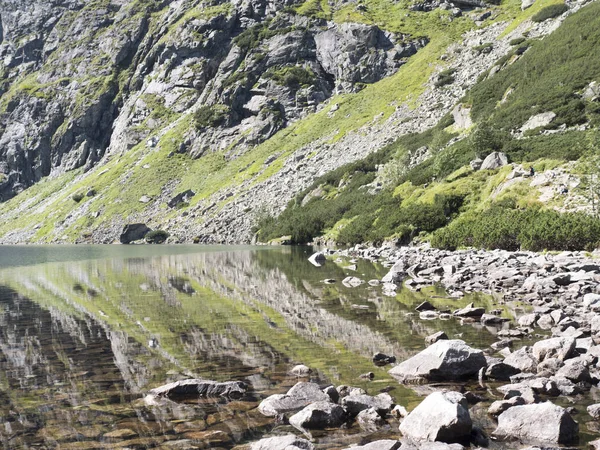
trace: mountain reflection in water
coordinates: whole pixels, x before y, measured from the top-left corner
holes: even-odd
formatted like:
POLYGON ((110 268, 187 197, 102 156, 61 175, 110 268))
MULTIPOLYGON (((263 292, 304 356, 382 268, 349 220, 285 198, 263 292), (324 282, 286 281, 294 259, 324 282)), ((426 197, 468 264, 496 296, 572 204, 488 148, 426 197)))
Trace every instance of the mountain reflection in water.
MULTIPOLYGON (((374 367, 370 357, 378 351, 403 359, 423 348, 423 337, 442 329, 450 336, 459 334, 472 345, 482 347, 494 341, 493 335, 481 327, 462 326, 456 321, 422 321, 412 313, 416 305, 426 299, 437 305, 456 308, 474 300, 490 307, 486 297, 457 300, 430 297, 436 290, 420 293, 402 289, 396 298, 383 296, 379 287, 344 288, 340 281, 350 274, 364 279, 381 278, 386 270, 372 263, 359 260, 356 272, 331 262, 318 269, 308 262, 309 248, 254 248, 213 251, 176 250, 157 256, 124 257, 120 246, 112 259, 55 262, 0 270, 0 413, 3 424, 0 433, 5 448, 53 447, 68 448, 232 448, 277 429, 292 431, 290 426, 279 425, 256 410, 257 403, 267 395, 284 392, 299 380, 286 374, 295 364, 302 363, 314 369, 312 380, 322 384, 349 384, 362 387, 373 395, 387 388, 399 404, 412 405, 419 401, 415 393, 397 384, 383 368, 374 367), (167 382, 190 377, 224 380, 245 380, 251 387, 251 395, 239 401, 193 400, 181 403, 166 401, 149 407, 142 399, 148 390, 167 382), (374 382, 358 378, 364 372, 375 372, 374 382), (322 283, 327 278, 338 280, 333 284, 322 283)), ((315 441, 329 448, 343 448, 366 437, 357 427, 314 435, 315 441)), ((386 428, 376 436, 398 437, 397 429, 386 428)), ((110 249, 103 251, 102 257, 110 256, 110 249)))

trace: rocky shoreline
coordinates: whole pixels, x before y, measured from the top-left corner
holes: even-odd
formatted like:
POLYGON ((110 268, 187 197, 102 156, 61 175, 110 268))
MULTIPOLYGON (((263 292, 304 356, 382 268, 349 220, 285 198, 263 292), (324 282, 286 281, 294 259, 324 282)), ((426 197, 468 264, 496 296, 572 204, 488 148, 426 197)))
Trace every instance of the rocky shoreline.
MULTIPOLYGON (((453 298, 460 298, 468 293, 481 292, 493 295, 499 304, 514 303, 522 313, 512 320, 501 316, 501 310, 488 311, 473 304, 451 311, 439 311, 427 301, 416 308, 422 319, 438 318, 444 315, 494 328, 499 340, 486 349, 475 349, 458 339, 449 339, 442 330, 426 339, 428 348, 392 367, 389 372, 397 381, 428 393, 425 399, 409 413, 386 393, 370 396, 361 389, 344 386, 321 388, 314 383, 300 382, 285 394, 271 395, 258 406, 261 413, 287 422, 310 438, 310 430, 335 428, 354 420, 364 429, 376 429, 397 419, 402 438, 378 440, 351 449, 407 449, 517 448, 521 449, 600 448, 600 439, 585 443, 581 441, 580 426, 572 416, 586 413, 568 404, 587 405, 587 414, 594 420, 600 419, 600 404, 593 404, 600 379, 600 263, 589 254, 581 252, 565 252, 557 254, 540 254, 529 252, 485 251, 468 250, 452 252, 422 247, 393 248, 357 246, 347 250, 326 250, 311 256, 310 261, 317 266, 332 258, 363 258, 381 263, 390 270, 381 280, 362 280, 357 277, 348 277, 341 282, 349 288, 368 282, 371 286, 380 286, 386 295, 394 295, 401 285, 417 291, 431 284, 442 284, 453 298), (476 389, 467 390, 477 379, 482 390, 499 398, 486 408, 487 427, 482 427, 481 410, 474 406, 485 399, 476 389)), ((310 441, 288 435, 263 439, 252 444, 250 449, 298 448, 307 449, 316 448, 310 441)), ((394 357, 375 355, 373 361, 377 364, 394 363, 394 357)), ((300 366, 298 375, 308 376, 309 369, 300 366)))

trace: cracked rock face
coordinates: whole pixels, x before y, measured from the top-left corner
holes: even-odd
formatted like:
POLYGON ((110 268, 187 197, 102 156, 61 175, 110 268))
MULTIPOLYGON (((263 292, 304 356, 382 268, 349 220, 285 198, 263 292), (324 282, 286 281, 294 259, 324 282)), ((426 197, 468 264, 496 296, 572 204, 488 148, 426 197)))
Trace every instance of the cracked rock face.
POLYGON ((113 0, 91 3, 73 0, 59 0, 54 2, 1 0, 0 61, 2 67, 0 91, 0 195, 7 200, 44 177, 79 168, 90 169, 112 155, 119 155, 150 139, 155 147, 160 136, 173 127, 181 126, 183 137, 176 150, 199 157, 209 152, 228 149, 227 158, 234 158, 310 112, 336 92, 351 92, 392 74, 426 42, 385 32, 374 26, 347 23, 340 25, 283 12, 289 1, 244 0, 207 7, 198 0, 165 1, 113 0), (208 119, 178 123, 181 116, 199 110, 207 114, 208 119))

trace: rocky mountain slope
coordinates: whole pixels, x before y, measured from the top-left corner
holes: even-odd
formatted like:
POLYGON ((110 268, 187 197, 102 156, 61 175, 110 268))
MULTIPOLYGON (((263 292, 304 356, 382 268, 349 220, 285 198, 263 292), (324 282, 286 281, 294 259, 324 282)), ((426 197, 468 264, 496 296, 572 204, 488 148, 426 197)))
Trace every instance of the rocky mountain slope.
MULTIPOLYGON (((174 242, 249 242, 261 217, 280 214, 289 200, 327 172, 360 159, 410 133, 424 131, 436 125, 499 59, 513 53, 515 38, 537 39, 553 32, 567 16, 580 9, 586 2, 572 2, 558 15, 537 23, 529 20, 555 0, 539 0, 528 8, 513 0, 496 5, 468 1, 411 3, 376 0, 352 2, 251 0, 224 2, 137 0, 58 1, 54 2, 1 0, 0 4, 2 71, 0 106, 0 213, 1 242, 115 242, 125 224, 139 222, 170 232, 174 242)), ((454 109, 455 127, 469 131, 470 113, 454 109)), ((432 155, 423 150, 412 163, 432 155)))

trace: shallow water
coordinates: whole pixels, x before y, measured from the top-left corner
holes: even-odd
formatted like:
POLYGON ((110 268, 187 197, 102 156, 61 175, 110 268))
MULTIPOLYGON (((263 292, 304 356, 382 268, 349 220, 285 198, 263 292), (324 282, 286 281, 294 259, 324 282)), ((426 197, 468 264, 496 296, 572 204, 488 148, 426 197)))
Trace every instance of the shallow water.
MULTIPOLYGON (((481 349, 495 341, 494 330, 458 321, 423 321, 413 314, 414 307, 426 298, 440 308, 455 309, 473 301, 490 309, 498 307, 491 298, 480 295, 458 300, 444 298, 444 292, 433 288, 419 293, 403 288, 395 298, 383 296, 379 287, 345 288, 340 281, 350 274, 366 280, 384 276, 384 267, 360 260, 356 271, 345 268, 350 264, 328 262, 318 269, 307 261, 311 248, 160 246, 86 246, 40 247, 0 247, 0 382, 0 437, 5 448, 219 448, 230 449, 272 433, 296 432, 289 426, 279 425, 256 410, 259 400, 271 394, 284 392, 299 380, 286 374, 290 368, 301 362, 314 369, 312 380, 324 384, 361 386, 373 395, 388 389, 397 402, 411 409, 422 399, 414 390, 401 386, 387 374, 387 368, 375 368, 370 358, 378 350, 402 360, 424 348, 424 337, 439 330, 481 349), (205 400, 147 406, 142 399, 150 388, 190 376, 216 380, 244 380, 252 387, 250 395, 239 401, 205 400), (359 378, 366 371, 375 373, 373 382, 359 378), (327 277, 337 280, 334 284, 322 283, 327 277)), ((340 448, 385 437, 398 437, 397 422, 393 422, 376 434, 366 434, 354 426, 312 435, 318 448, 340 448)), ((492 386, 481 391, 493 397, 492 386)), ((508 317, 516 312, 504 309, 508 317)))

